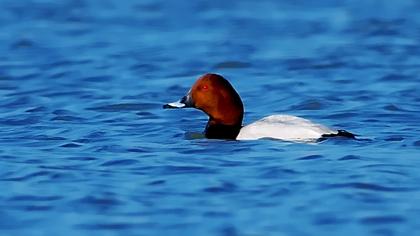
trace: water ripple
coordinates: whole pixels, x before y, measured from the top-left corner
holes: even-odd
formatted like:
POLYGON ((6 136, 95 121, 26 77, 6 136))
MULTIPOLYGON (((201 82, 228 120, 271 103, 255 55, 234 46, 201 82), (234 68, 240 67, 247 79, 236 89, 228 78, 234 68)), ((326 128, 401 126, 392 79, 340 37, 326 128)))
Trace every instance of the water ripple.
POLYGON ((406 221, 404 217, 399 216, 395 216, 389 215, 391 216, 378 216, 364 217, 364 218, 360 220, 362 224, 366 224, 371 225, 371 224, 375 225, 379 224, 383 225, 392 224, 397 224, 406 221))
POLYGON ((120 104, 116 104, 101 106, 88 108, 86 109, 91 110, 105 112, 111 112, 130 111, 136 111, 148 109, 156 108, 158 105, 150 103, 132 104, 128 103, 124 103, 120 104))
POLYGON ((359 182, 356 182, 352 183, 334 184, 326 185, 325 188, 330 189, 328 188, 337 189, 350 189, 367 190, 371 191, 388 192, 403 192, 412 191, 415 189, 404 187, 389 187, 381 185, 368 183, 359 182))

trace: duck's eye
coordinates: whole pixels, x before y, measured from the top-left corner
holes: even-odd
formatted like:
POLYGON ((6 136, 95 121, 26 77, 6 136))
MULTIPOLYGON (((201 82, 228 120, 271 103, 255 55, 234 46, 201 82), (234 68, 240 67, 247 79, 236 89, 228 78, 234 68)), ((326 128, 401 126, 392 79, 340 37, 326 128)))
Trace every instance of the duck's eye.
POLYGON ((207 90, 208 88, 208 86, 207 85, 203 85, 202 88, 203 90, 207 90))

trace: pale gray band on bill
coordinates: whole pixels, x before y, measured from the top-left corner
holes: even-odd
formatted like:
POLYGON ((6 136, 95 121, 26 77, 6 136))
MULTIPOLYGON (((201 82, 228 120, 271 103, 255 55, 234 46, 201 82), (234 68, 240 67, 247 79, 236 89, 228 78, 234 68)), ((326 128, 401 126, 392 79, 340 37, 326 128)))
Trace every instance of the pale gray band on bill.
POLYGON ((164 108, 182 108, 186 106, 185 104, 180 102, 181 101, 176 101, 178 102, 169 103, 164 106, 164 108))

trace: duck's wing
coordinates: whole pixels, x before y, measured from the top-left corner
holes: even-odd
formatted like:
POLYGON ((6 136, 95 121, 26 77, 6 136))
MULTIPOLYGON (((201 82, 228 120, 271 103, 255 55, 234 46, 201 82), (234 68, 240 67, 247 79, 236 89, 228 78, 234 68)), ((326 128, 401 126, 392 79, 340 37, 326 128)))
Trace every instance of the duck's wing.
POLYGON ((237 137, 237 140, 252 140, 264 138, 280 139, 287 141, 315 141, 324 136, 322 135, 336 134, 338 130, 334 130, 320 124, 314 123, 312 121, 299 117, 288 115, 271 115, 243 127, 237 137))

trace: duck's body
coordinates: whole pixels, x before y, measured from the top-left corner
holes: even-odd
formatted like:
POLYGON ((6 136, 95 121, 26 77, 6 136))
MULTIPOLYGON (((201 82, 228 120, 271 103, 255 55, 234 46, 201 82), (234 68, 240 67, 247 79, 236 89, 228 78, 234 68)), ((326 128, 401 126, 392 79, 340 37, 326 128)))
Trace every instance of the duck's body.
POLYGON ((323 135, 329 135, 336 134, 339 132, 322 125, 314 123, 306 119, 289 115, 272 115, 263 118, 248 125, 242 127, 236 139, 239 140, 252 140, 264 138, 268 138, 292 141, 310 141, 317 140, 323 137, 323 135))
POLYGON ((322 125, 314 123, 306 119, 289 115, 271 115, 243 127, 242 122, 244 110, 242 102, 238 94, 228 81, 221 76, 216 74, 206 74, 198 79, 186 96, 177 102, 164 105, 164 108, 176 108, 193 107, 201 110, 209 116, 209 120, 204 133, 207 138, 220 139, 252 140, 264 138, 268 138, 289 141, 314 141, 323 138, 339 136, 351 138, 355 138, 353 134, 342 130, 334 130, 322 125))

